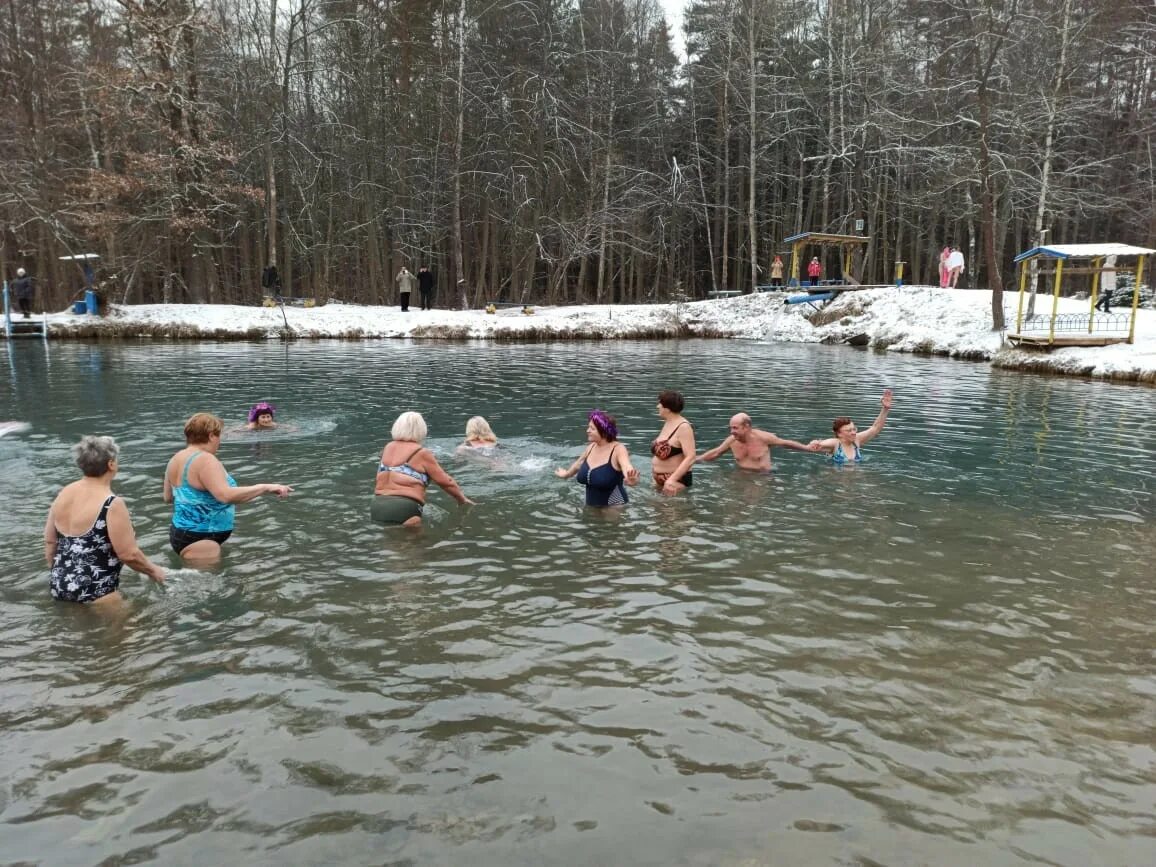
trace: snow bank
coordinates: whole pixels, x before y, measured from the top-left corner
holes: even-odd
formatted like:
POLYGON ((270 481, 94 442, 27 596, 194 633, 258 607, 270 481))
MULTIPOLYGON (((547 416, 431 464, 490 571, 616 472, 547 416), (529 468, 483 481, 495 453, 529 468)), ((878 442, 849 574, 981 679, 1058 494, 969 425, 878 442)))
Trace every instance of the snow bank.
MULTIPOLYGON (((666 304, 535 307, 529 316, 516 307, 496 312, 443 310, 401 312, 398 308, 350 305, 334 302, 316 308, 273 308, 220 305, 160 305, 114 306, 107 317, 97 318, 65 312, 48 316, 50 335, 55 338, 148 337, 170 339, 393 338, 486 339, 510 341, 714 337, 791 342, 853 343, 883 350, 943 355, 994 362, 997 366, 1096 377, 1156 382, 1156 310, 1139 310, 1135 344, 1038 352, 1010 349, 991 327, 991 293, 986 291, 907 286, 847 292, 818 312, 807 305, 784 305, 785 293, 747 295, 731 299, 666 304)), ((1087 302, 1061 298, 1060 312, 1086 313, 1087 302)), ((1009 323, 1014 325, 1016 294, 1005 295, 1009 323)))

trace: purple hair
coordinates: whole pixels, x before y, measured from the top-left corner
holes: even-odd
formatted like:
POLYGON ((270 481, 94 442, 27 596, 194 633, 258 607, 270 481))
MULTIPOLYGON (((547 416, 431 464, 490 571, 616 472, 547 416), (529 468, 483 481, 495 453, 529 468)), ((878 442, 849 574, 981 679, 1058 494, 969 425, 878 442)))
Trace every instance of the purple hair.
POLYGON ((596 428, 603 438, 609 441, 617 441, 618 431, 613 417, 604 411, 596 409, 589 413, 588 420, 594 424, 596 428))
POLYGON ((275 414, 275 406, 267 402, 259 402, 250 409, 248 415, 248 419, 249 423, 255 423, 260 415, 267 413, 271 416, 275 414))

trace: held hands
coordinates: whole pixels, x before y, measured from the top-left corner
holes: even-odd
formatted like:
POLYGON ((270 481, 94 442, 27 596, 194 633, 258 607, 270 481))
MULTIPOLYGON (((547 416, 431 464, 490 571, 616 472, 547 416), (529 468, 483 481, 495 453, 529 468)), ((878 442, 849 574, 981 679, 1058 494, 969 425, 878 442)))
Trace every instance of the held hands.
POLYGON ((669 478, 663 483, 662 493, 665 495, 674 495, 678 493, 678 483, 671 478, 669 478))
POLYGON ((806 444, 806 450, 813 452, 817 452, 822 451, 822 440, 815 439, 806 444))
POLYGON ((893 402, 892 393, 892 389, 886 388, 881 399, 881 405, 884 410, 890 410, 893 402))

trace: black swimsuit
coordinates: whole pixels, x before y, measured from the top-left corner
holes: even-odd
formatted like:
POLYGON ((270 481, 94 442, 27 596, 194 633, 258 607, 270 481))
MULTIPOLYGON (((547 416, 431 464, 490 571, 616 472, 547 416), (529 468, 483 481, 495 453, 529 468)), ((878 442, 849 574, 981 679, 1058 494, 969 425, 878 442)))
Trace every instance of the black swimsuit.
POLYGON ((119 585, 119 577, 123 564, 117 557, 108 534, 107 523, 108 510, 116 495, 110 495, 104 502, 91 528, 84 535, 68 536, 57 531, 56 549, 50 573, 51 596, 56 600, 85 603, 92 602, 117 590, 119 585))

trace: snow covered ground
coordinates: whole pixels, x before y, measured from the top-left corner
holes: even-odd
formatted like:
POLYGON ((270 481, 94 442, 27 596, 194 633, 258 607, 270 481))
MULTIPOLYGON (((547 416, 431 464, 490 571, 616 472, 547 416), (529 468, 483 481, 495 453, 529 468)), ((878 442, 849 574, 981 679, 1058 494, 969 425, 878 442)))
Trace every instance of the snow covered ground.
MULTIPOLYGON (((496 312, 443 310, 402 312, 396 307, 357 306, 333 302, 316 308, 273 308, 220 305, 160 305, 114 306, 108 316, 99 318, 65 312, 48 316, 51 337, 150 337, 172 339, 280 339, 288 329, 297 338, 414 338, 528 340, 619 339, 706 336, 769 341, 839 343, 849 341, 883 350, 935 354, 990 362, 1003 367, 1156 383, 1156 310, 1139 310, 1135 345, 1060 349, 1047 353, 1011 349, 990 326, 990 291, 904 286, 847 292, 819 312, 805 305, 784 305, 784 293, 770 293, 676 304, 535 307, 531 316, 514 306, 496 312)), ((1060 313, 1087 313, 1089 302, 1061 298, 1060 313)), ((1004 295, 1009 325, 1014 328, 1016 293, 1004 295)), ((1037 312, 1050 312, 1051 298, 1040 297, 1037 312)))

